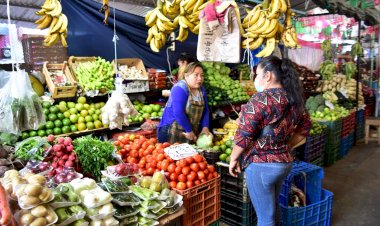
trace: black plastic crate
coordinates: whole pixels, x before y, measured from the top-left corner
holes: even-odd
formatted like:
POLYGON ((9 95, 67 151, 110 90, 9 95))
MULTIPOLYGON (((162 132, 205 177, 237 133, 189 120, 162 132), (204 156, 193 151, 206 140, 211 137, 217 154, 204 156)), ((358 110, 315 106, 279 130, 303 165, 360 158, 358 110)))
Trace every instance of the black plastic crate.
POLYGON ((255 211, 251 202, 251 201, 246 202, 242 202, 222 192, 221 197, 221 221, 229 225, 230 226, 251 225, 255 225, 257 221, 257 219, 255 211))
POLYGON ((335 121, 318 121, 318 123, 326 126, 326 145, 335 146, 339 146, 340 144, 342 129, 342 119, 339 119, 335 121))
POLYGON ((315 159, 312 161, 310 163, 317 166, 323 167, 324 163, 324 157, 323 155, 319 157, 316 159, 315 159))
POLYGON ((306 190, 306 200, 307 204, 316 202, 320 201, 321 196, 322 184, 322 179, 324 175, 323 168, 309 163, 303 162, 293 162, 291 171, 284 182, 280 194, 279 199, 279 203, 287 206, 289 201, 289 196, 291 189, 292 184, 293 184, 302 190, 306 190), (304 185, 306 181, 306 186, 304 185))
POLYGON ((327 134, 324 133, 315 135, 311 136, 308 136, 306 140, 305 148, 300 150, 298 148, 297 153, 297 157, 300 161, 311 162, 316 159, 322 156, 325 150, 326 139, 326 135, 327 134))
POLYGON ((326 150, 324 154, 324 166, 330 166, 334 164, 337 161, 340 148, 340 146, 336 146, 338 147, 326 147, 326 150))
POLYGON ((221 192, 223 192, 234 198, 244 202, 250 201, 250 199, 246 183, 245 174, 244 172, 238 175, 238 177, 234 177, 229 174, 229 170, 228 167, 220 166, 218 166, 218 170, 220 175, 221 175, 221 192))

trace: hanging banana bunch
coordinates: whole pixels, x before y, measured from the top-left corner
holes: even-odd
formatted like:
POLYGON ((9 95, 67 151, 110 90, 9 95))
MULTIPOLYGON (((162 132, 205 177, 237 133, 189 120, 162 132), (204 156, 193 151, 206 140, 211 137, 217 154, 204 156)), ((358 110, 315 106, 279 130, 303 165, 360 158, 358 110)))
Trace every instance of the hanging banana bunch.
POLYGON ((295 29, 292 25, 291 17, 293 14, 289 8, 286 13, 285 22, 285 27, 281 37, 285 47, 291 48, 292 49, 297 48, 301 48, 300 44, 299 46, 297 35, 295 29))
POLYGON ((42 6, 40 10, 35 13, 37 15, 42 17, 36 21, 35 20, 35 24, 38 24, 37 29, 44 29, 49 27, 49 32, 44 41, 44 46, 51 46, 55 44, 60 39, 63 46, 67 48, 66 36, 67 38, 67 30, 68 20, 66 16, 62 12, 62 8, 61 3, 57 0, 46 0, 42 6))
POLYGON ((266 43, 264 49, 257 54, 256 57, 265 57, 271 55, 275 49, 276 45, 282 38, 284 42, 285 46, 293 48, 297 47, 298 41, 293 41, 296 36, 294 27, 292 34, 291 19, 290 3, 285 0, 267 0, 262 3, 255 6, 252 10, 248 11, 247 16, 243 20, 242 26, 244 30, 243 37, 247 38, 242 43, 242 47, 252 50, 259 48, 262 44, 266 43), (287 19, 284 26, 280 23, 279 18, 285 14, 287 19), (289 34, 285 36, 284 35, 288 29, 289 34), (291 34, 291 38, 287 37, 291 34), (288 12, 290 13, 288 17, 288 12))
POLYGON ((108 20, 110 13, 109 0, 103 0, 103 4, 101 10, 100 8, 99 12, 104 13, 105 16, 103 21, 104 25, 108 25, 108 20))

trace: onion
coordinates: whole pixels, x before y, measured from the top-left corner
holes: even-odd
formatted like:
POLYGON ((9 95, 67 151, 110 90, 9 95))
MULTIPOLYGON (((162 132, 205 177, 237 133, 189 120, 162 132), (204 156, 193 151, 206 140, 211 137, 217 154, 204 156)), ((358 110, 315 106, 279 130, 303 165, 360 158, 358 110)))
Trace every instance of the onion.
POLYGON ((69 172, 66 176, 67 182, 69 182, 77 178, 77 177, 76 173, 72 172, 69 172))

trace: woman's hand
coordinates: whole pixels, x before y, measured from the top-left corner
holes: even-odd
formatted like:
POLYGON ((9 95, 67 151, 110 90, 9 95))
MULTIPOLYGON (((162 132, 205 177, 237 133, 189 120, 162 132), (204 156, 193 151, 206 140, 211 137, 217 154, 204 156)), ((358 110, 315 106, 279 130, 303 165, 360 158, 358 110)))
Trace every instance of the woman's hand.
POLYGON ((240 173, 241 173, 241 169, 239 164, 237 160, 231 160, 229 166, 229 171, 230 175, 235 176, 233 177, 237 177, 239 172, 240 173))
POLYGON ((195 135, 193 131, 192 132, 188 132, 188 133, 185 132, 183 133, 186 138, 187 139, 192 141, 196 141, 197 137, 195 135))
POLYGON ((207 127, 203 127, 202 132, 201 130, 201 134, 209 135, 210 133, 209 128, 207 127))

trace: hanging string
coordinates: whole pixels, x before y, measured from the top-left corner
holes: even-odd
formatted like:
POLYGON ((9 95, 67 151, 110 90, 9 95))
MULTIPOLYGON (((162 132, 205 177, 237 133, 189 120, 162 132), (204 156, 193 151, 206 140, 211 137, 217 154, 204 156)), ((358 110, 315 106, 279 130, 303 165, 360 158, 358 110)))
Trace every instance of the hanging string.
POLYGON ((116 77, 119 77, 118 70, 117 52, 117 42, 119 39, 116 32, 116 18, 115 14, 116 16, 115 7, 115 0, 113 0, 113 21, 114 19, 113 28, 114 37, 113 35, 114 48, 114 52, 115 64, 116 65, 115 70, 116 77))
MULTIPOLYGON (((7 14, 8 24, 9 40, 10 45, 11 59, 12 68, 12 72, 14 72, 15 65, 14 60, 14 49, 12 37, 11 27, 10 10, 10 0, 7 0, 7 14)), ((18 69, 18 66, 17 67, 18 69)))

